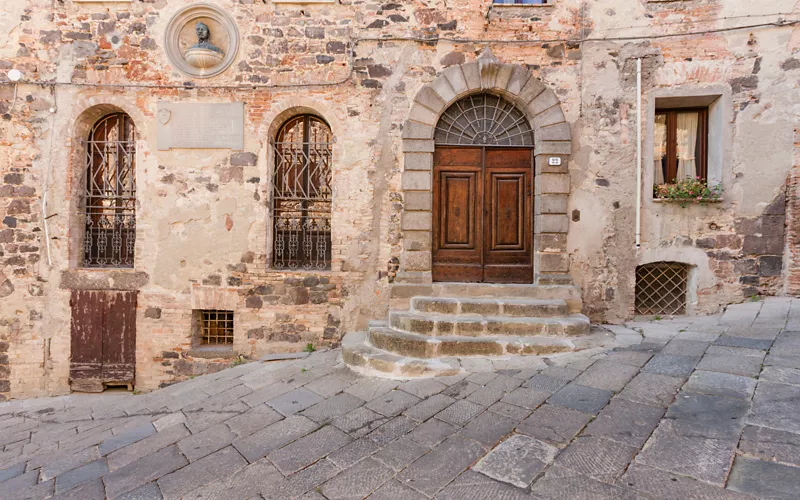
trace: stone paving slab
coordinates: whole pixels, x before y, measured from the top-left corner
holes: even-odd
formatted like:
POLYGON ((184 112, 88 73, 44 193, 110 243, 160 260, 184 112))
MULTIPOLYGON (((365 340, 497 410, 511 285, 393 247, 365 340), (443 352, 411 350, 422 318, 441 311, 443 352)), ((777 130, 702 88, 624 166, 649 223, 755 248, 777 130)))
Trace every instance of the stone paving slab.
POLYGON ((685 499, 799 498, 800 448, 800 300, 773 299, 728 307, 725 315, 631 323, 604 346, 547 358, 515 357, 500 360, 472 359, 465 365, 473 371, 455 376, 407 381, 365 378, 342 365, 338 350, 312 353, 303 358, 244 364, 143 395, 76 395, 0 403, 0 498, 144 499, 179 498, 227 500, 231 498, 328 500, 332 498, 502 500, 509 499, 656 498, 685 499))

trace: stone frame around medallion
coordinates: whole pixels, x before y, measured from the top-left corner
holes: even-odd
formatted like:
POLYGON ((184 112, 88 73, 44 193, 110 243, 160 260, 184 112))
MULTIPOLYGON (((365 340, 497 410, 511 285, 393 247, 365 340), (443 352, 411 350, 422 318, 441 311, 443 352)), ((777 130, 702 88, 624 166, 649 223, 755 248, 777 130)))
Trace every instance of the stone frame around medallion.
POLYGON ((167 56, 175 68, 185 74, 197 78, 209 78, 219 75, 232 65, 237 55, 239 46, 239 34, 238 29, 232 17, 217 6, 206 3, 188 5, 175 13, 168 23, 164 38, 164 45, 167 56), (202 18, 212 19, 224 29, 229 41, 229 45, 225 51, 224 58, 219 64, 208 70, 204 70, 190 65, 187 61, 179 46, 181 32, 187 24, 191 23, 202 18))
POLYGON ((516 105, 529 119, 534 135, 535 176, 534 181, 534 284, 571 284, 567 246, 567 234, 569 226, 568 203, 570 188, 569 163, 572 148, 571 131, 555 92, 521 65, 503 64, 487 49, 476 61, 450 67, 439 73, 434 81, 422 87, 416 95, 403 129, 404 168, 401 187, 404 200, 401 222, 403 248, 397 282, 432 283, 432 208, 434 133, 439 118, 450 105, 469 94, 488 93, 498 95, 516 105), (560 165, 550 165, 550 158, 560 158, 560 165))

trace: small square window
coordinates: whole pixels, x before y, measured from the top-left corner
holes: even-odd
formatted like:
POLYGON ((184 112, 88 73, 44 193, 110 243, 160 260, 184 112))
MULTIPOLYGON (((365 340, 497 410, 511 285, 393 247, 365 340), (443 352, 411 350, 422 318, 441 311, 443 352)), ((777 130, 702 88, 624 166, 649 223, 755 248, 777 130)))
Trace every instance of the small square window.
POLYGON ((234 338, 234 312, 223 310, 197 310, 195 314, 197 325, 198 340, 201 346, 215 346, 232 345, 234 338))
POLYGON ((708 108, 681 108, 679 109, 656 109, 654 132, 654 184, 659 185, 670 184, 687 179, 700 179, 704 181, 708 178, 708 108))

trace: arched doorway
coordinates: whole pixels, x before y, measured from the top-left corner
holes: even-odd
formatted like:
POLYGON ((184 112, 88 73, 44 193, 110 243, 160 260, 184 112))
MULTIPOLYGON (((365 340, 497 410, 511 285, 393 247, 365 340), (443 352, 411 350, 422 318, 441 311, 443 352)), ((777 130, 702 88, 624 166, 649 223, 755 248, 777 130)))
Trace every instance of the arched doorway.
POLYGON ((528 118, 511 103, 496 95, 481 93, 467 96, 453 103, 440 117, 434 131, 432 276, 434 281, 505 283, 533 283, 533 221, 534 137, 528 118))

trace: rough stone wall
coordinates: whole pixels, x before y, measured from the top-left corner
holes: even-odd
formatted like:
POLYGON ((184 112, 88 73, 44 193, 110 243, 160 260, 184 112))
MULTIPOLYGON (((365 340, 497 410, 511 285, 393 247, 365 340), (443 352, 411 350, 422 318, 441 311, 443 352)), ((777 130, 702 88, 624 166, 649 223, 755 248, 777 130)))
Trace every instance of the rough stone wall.
POLYGON ((249 0, 210 0, 231 14, 239 27, 241 47, 232 68, 211 80, 192 80, 174 71, 164 54, 163 39, 168 20, 190 0, 149 0, 114 3, 38 0, 17 0, 4 6, 0 21, 0 397, 65 393, 69 388, 69 290, 75 288, 138 289, 136 387, 145 390, 231 363, 192 357, 192 306, 222 300, 236 311, 235 351, 247 356, 337 342, 343 334, 385 314, 388 303, 387 263, 402 252, 402 127, 417 91, 449 66, 471 61, 489 44, 501 62, 521 65, 555 91, 572 132, 569 248, 573 280, 582 287, 586 311, 596 321, 619 321, 632 316, 635 265, 655 260, 676 260, 696 265, 698 290, 692 312, 708 312, 758 293, 780 292, 779 202, 792 162, 793 133, 798 115, 798 29, 788 26, 641 40, 580 40, 637 37, 716 29, 797 17, 794 0, 767 0, 754 7, 749 0, 618 1, 556 0, 552 6, 493 7, 479 0, 379 3, 276 4, 249 0), (658 89, 723 85, 730 96, 728 156, 720 174, 726 198, 722 204, 686 207, 653 203, 645 176, 642 249, 634 248, 635 184, 635 58, 644 58, 644 108, 658 89), (333 266, 331 272, 279 273, 267 270, 270 140, 282 122, 294 113, 313 110, 329 122, 334 134, 333 266), (82 188, 81 142, 92 122, 110 105, 131 115, 138 130, 136 270, 115 272, 79 270, 80 227, 74 203, 82 188), (156 150, 156 112, 158 100, 188 102, 246 102, 245 150, 156 150), (25 80, 59 85, 7 84, 6 72, 20 68, 25 80), (437 37, 428 43, 409 39, 437 37))

